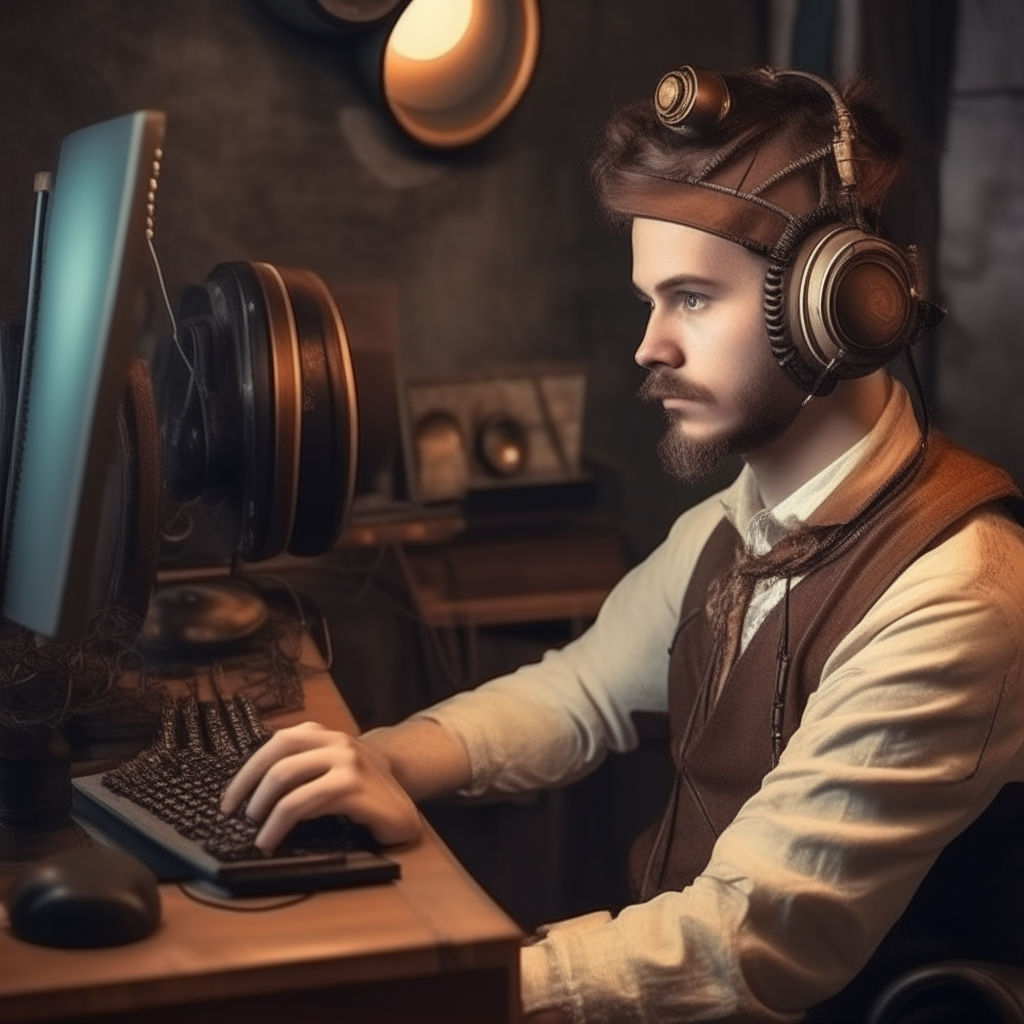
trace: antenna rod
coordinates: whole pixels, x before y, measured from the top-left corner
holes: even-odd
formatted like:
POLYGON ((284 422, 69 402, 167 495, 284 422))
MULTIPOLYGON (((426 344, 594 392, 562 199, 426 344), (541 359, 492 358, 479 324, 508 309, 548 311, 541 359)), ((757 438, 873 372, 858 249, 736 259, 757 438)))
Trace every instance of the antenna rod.
POLYGON ((34 189, 36 197, 34 228, 31 255, 28 300, 24 331, 24 344, 23 355, 28 352, 34 340, 37 320, 46 220, 50 195, 53 183, 53 175, 47 171, 36 172, 34 179, 34 189))
POLYGON ((10 544, 18 486, 20 478, 27 413, 28 392, 32 373, 42 272, 43 250, 49 201, 53 185, 53 176, 48 170, 35 173, 34 188, 36 196, 34 227, 30 263, 28 299, 20 358, 19 381, 11 442, 10 462, 8 468, 2 513, 2 523, 0 539, 0 578, 6 581, 10 544))

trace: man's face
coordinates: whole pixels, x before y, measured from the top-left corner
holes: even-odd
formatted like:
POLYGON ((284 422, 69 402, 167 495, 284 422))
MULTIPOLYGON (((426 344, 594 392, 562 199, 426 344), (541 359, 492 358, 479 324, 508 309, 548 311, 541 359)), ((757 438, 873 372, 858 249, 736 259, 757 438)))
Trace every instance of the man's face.
POLYGON ((635 359, 650 372, 639 392, 641 398, 663 405, 669 424, 658 450, 667 471, 682 480, 695 481, 707 477, 728 455, 749 453, 779 438, 794 420, 804 397, 771 357, 763 321, 762 296, 766 262, 742 246, 706 232, 678 224, 646 218, 634 218, 632 233, 634 287, 652 309, 647 328, 635 359))

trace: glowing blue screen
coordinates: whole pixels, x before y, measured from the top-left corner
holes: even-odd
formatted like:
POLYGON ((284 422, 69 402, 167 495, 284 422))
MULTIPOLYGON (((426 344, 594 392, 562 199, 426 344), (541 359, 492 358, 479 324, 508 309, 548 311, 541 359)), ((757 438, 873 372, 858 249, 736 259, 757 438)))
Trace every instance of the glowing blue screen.
POLYGON ((145 113, 140 112, 86 128, 67 137, 62 144, 49 213, 43 261, 36 342, 28 401, 27 425, 4 594, 3 615, 50 636, 58 629, 90 448, 94 443, 94 416, 108 351, 142 146, 145 113))

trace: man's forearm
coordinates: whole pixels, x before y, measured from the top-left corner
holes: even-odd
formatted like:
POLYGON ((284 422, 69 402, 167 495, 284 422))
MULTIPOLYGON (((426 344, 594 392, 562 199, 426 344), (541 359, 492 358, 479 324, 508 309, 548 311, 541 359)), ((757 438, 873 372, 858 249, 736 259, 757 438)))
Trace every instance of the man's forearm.
POLYGON ((471 780, 471 768, 468 754, 462 741, 435 722, 427 719, 413 719, 394 726, 374 729, 364 734, 364 742, 387 759, 394 777, 410 796, 417 801, 450 794, 468 785, 471 780))

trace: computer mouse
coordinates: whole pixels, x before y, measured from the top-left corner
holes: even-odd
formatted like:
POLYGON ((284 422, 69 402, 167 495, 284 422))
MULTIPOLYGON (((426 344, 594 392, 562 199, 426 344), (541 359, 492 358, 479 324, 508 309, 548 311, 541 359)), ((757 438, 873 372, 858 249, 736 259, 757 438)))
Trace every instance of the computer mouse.
POLYGON ((29 942, 58 947, 95 947, 125 944, 145 938, 157 928, 162 913, 156 876, 145 866, 129 855, 113 849, 97 847, 63 852, 36 862, 21 874, 12 885, 7 900, 10 925, 15 935, 29 942))

